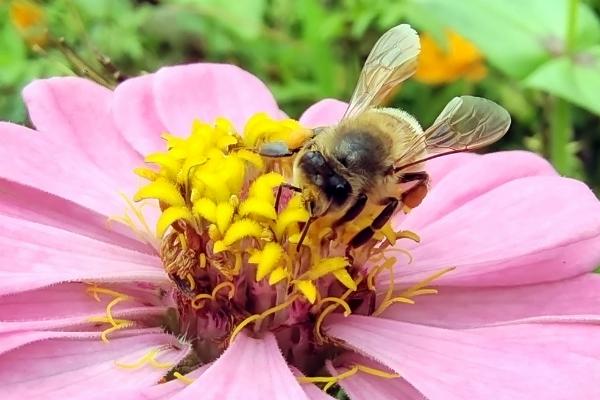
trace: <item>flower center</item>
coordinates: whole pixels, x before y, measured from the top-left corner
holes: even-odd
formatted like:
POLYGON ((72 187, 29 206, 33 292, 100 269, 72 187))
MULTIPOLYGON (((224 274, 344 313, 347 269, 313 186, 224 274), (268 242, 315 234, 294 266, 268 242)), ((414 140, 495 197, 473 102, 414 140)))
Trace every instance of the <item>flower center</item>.
POLYGON ((289 119, 277 121, 259 113, 249 120, 241 136, 230 122, 220 118, 212 125, 194 121, 189 137, 183 138, 165 134, 167 150, 147 156, 146 161, 156 167, 136 169, 136 173, 151 182, 139 190, 133 200, 156 199, 162 210, 155 229, 160 242, 160 255, 166 272, 174 283, 173 296, 176 306, 177 321, 170 330, 193 343, 198 364, 213 361, 242 330, 252 336, 259 337, 266 332, 273 332, 287 361, 309 376, 316 373, 331 354, 340 351, 339 342, 327 337, 320 327, 327 315, 336 312, 378 315, 394 303, 414 303, 414 296, 436 293, 425 286, 446 270, 396 294, 393 283, 380 292, 376 290, 376 277, 382 271, 389 271, 391 283, 396 259, 389 254, 402 250, 389 248, 398 238, 419 239, 413 232, 395 232, 388 223, 360 248, 347 251, 349 239, 371 223, 378 210, 368 208, 354 221, 332 229, 332 221, 322 217, 312 223, 300 245, 302 232, 309 218, 302 195, 287 189, 284 184, 291 178, 292 158, 263 158, 255 150, 263 142, 296 140, 306 130, 296 121, 289 119))

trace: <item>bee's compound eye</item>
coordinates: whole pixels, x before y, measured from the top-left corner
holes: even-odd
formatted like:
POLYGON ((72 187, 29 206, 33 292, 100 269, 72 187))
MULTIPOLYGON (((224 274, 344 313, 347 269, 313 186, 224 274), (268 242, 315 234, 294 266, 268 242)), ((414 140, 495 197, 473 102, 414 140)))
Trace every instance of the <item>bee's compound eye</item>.
POLYGON ((352 189, 348 181, 337 175, 335 175, 330 178, 329 183, 330 190, 333 189, 331 194, 335 203, 339 205, 343 204, 347 199, 351 193, 352 189))

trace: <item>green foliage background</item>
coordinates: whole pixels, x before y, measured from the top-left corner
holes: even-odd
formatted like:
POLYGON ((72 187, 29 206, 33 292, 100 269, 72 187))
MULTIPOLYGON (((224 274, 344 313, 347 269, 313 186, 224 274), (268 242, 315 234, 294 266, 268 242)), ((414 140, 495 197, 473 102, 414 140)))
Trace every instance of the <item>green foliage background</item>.
MULTIPOLYGON (((170 64, 205 61, 234 63, 261 77, 273 91, 285 112, 297 117, 308 105, 324 97, 347 99, 351 93, 362 63, 376 39, 387 29, 399 23, 408 22, 421 32, 427 32, 445 47, 444 29, 451 28, 476 44, 487 59, 489 71, 485 79, 477 83, 460 80, 444 85, 430 86, 411 80, 390 102, 416 115, 427 126, 448 101, 456 95, 473 94, 490 98, 506 107, 513 115, 513 125, 508 135, 496 148, 527 148, 547 156, 563 174, 584 179, 596 188, 600 188, 600 39, 599 2, 578 0, 395 0, 305 0, 296 2, 284 0, 181 0, 159 1, 103 0, 52 0, 37 3, 46 15, 44 23, 53 39, 64 38, 78 56, 99 70, 98 54, 106 55, 126 75, 137 75, 170 64)), ((0 119, 26 123, 26 115, 18 92, 33 78, 78 73, 77 62, 49 42, 41 49, 32 48, 10 20, 10 8, 14 1, 0 1, 0 119)))

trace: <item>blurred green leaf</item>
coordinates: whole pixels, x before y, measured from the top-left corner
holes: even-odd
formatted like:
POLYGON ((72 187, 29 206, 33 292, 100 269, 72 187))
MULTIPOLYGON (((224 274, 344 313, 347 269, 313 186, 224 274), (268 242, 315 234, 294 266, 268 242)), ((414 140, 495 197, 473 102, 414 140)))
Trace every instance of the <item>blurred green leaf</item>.
POLYGON ((600 46, 595 46, 577 55, 572 58, 565 56, 551 60, 539 67, 524 80, 526 87, 539 89, 560 97, 600 115, 600 46))
MULTIPOLYGON (((524 78, 549 59, 564 52, 564 46, 566 31, 567 0, 530 0, 522 2, 512 1, 482 0, 459 1, 451 0, 414 0, 426 8, 431 14, 444 21, 452 28, 476 44, 492 64, 511 77, 524 78)), ((582 49, 600 40, 600 22, 587 5, 581 4, 579 8, 578 27, 575 37, 575 49, 582 49)))
POLYGON ((237 0, 234 6, 231 1, 225 0, 204 0, 200 1, 188 0, 177 0, 170 3, 180 5, 197 12, 204 17, 212 19, 233 32, 243 39, 253 39, 258 37, 262 30, 263 26, 263 17, 266 5, 264 0, 237 0))
MULTIPOLYGON (((11 24, 5 23, 0 30, 0 61, 0 86, 4 85, 8 85, 20 79, 26 60, 27 49, 25 44, 22 39, 15 30, 11 24)), ((0 13, 0 19, 7 19, 7 15, 0 13)))

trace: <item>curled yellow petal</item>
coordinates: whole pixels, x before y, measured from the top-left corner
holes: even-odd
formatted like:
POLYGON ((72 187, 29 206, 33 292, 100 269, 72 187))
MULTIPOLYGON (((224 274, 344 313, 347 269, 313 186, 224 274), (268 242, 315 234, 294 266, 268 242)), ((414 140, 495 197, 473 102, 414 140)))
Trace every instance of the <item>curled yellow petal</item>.
POLYGON ((258 264, 256 274, 256 280, 258 281, 262 279, 272 272, 276 267, 278 263, 283 255, 284 251, 282 247, 278 243, 274 242, 268 242, 261 251, 254 254, 249 261, 254 263, 258 260, 258 264))
POLYGON ((310 270, 304 274, 304 278, 311 280, 315 280, 321 277, 338 270, 343 269, 349 265, 348 260, 344 257, 328 257, 320 260, 319 262, 312 266, 310 270))
POLYGON ((233 205, 229 202, 220 202, 216 207, 216 223, 218 228, 221 233, 224 233, 228 229, 234 214, 234 209, 233 205))
POLYGON ((339 269, 335 271, 334 270, 333 274, 336 278, 339 281, 345 286, 349 289, 353 290, 357 290, 357 286, 356 283, 346 269, 339 269))
POLYGON ((288 277, 288 273, 286 269, 283 267, 279 267, 274 270, 271 273, 269 277, 269 282, 268 280, 269 285, 274 285, 287 277, 288 277))
POLYGON ((239 158, 252 164, 256 167, 261 170, 264 168, 264 162, 262 157, 258 154, 245 149, 241 149, 236 152, 236 154, 239 158))
POLYGON ((263 229, 261 225, 257 222, 250 219, 241 219, 241 220, 234 222, 229 228, 225 234, 223 239, 223 243, 227 246, 229 246, 238 241, 244 238, 249 237, 260 238, 263 233, 263 229))
POLYGON ((181 161, 175 159, 166 153, 154 153, 145 157, 145 162, 155 164, 159 166, 172 178, 176 178, 178 172, 181 166, 181 161))
POLYGON ((308 299, 310 303, 314 303, 316 299, 317 293, 317 289, 315 285, 312 281, 308 280, 300 280, 295 283, 296 288, 308 299))
POLYGON ((250 197, 246 200, 240 205, 239 210, 239 214, 242 216, 252 215, 259 216, 269 219, 274 220, 277 218, 277 214, 272 203, 259 198, 250 197))
POLYGON ((162 213, 157 222, 156 231, 157 237, 162 237, 164 233, 169 226, 176 221, 180 220, 184 220, 193 223, 193 217, 190 211, 187 207, 169 207, 162 213))
POLYGON ((223 135, 217 139, 217 144, 216 142, 217 147, 221 149, 225 149, 229 147, 229 146, 237 143, 237 139, 234 136, 230 135, 223 135))
POLYGON ((225 244, 222 240, 219 240, 215 242, 213 246, 213 253, 219 253, 223 251, 227 250, 227 246, 225 244))
POLYGON ((149 168, 140 167, 134 169, 133 172, 137 175, 141 177, 150 181, 153 181, 160 177, 159 173, 149 168))
POLYGON ((280 238, 291 224, 301 222, 305 222, 309 219, 309 214, 307 210, 303 208, 287 208, 280 213, 275 226, 275 232, 278 238, 280 238))
POLYGON ((207 198, 199 198, 194 202, 193 207, 193 212, 197 215, 213 223, 216 223, 217 217, 216 219, 217 213, 217 207, 215 203, 211 200, 207 198))
POLYGON ((285 182, 283 175, 275 172, 270 172, 260 176, 254 181, 250 187, 249 192, 249 197, 253 197, 266 200, 274 203, 274 198, 273 189, 278 186, 285 182))
POLYGON ((134 201, 139 201, 143 199, 157 199, 171 206, 184 206, 185 202, 183 197, 174 183, 164 178, 160 178, 141 188, 133 197, 134 201))
POLYGON ((268 115, 264 113, 257 113, 250 117, 245 126, 243 136, 244 142, 249 148, 254 148, 259 141, 264 135, 264 131, 256 128, 260 125, 265 121, 270 119, 268 115))

